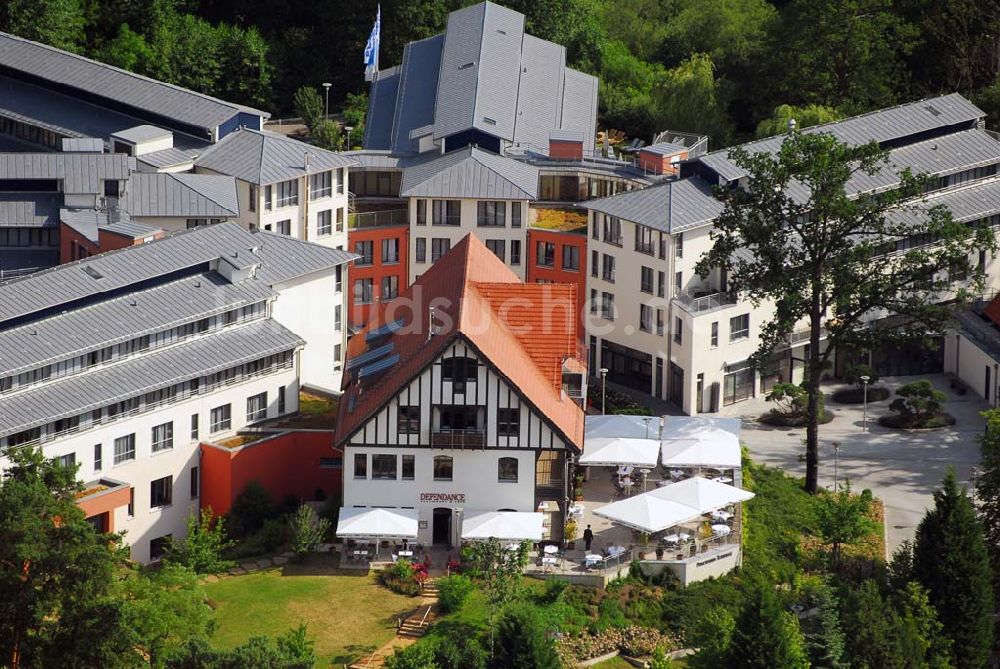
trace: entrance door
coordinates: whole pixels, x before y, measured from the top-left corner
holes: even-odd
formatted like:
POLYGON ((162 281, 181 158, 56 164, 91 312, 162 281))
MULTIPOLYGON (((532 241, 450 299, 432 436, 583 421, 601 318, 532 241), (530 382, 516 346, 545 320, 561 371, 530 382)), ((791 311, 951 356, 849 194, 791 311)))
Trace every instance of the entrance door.
POLYGON ((433 521, 432 540, 434 545, 450 545, 452 509, 448 508, 435 508, 433 511, 433 521))
POLYGON ((674 363, 670 362, 669 395, 670 401, 679 406, 683 406, 684 384, 684 370, 674 363))

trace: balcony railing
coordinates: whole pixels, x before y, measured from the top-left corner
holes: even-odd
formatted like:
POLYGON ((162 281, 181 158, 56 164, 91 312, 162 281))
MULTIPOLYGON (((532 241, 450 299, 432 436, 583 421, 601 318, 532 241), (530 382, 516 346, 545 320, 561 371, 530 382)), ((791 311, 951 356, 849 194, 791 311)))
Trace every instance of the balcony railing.
POLYGON ((432 447, 443 448, 483 448, 485 445, 485 433, 483 429, 479 428, 466 428, 456 429, 444 427, 434 428, 431 435, 431 443, 432 447))
POLYGON ((690 313, 695 314, 720 308, 737 303, 735 297, 729 293, 723 292, 717 292, 702 294, 692 294, 686 291, 680 291, 673 297, 684 309, 690 313))
POLYGON ((368 229, 381 227, 398 226, 403 226, 408 225, 408 209, 393 209, 388 210, 354 213, 350 213, 348 217, 348 225, 349 229, 368 229))

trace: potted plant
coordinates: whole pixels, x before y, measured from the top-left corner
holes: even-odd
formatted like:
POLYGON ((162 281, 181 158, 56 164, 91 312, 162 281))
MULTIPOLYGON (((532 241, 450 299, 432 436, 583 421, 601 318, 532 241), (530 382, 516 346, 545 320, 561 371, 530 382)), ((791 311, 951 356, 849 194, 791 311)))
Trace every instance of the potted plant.
POLYGON ((657 545, 656 549, 655 550, 656 559, 658 560, 662 560, 663 559, 664 551, 664 547, 661 545, 657 545))
POLYGON ((575 547, 575 541, 577 534, 577 524, 575 520, 571 519, 564 524, 564 540, 569 550, 573 550, 575 547))

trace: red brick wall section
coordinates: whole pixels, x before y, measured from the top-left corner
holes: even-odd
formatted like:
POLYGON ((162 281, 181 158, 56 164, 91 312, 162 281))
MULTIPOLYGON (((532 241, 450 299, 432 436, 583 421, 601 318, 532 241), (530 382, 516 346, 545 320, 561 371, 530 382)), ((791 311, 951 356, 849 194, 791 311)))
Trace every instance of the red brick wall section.
POLYGON ((587 304, 586 280, 589 260, 586 234, 533 228, 528 231, 527 239, 528 251, 527 255, 526 282, 533 283, 541 281, 553 283, 567 283, 575 285, 577 289, 577 308, 580 314, 577 337, 582 340, 584 333, 584 325, 583 321, 587 304), (539 267, 537 261, 538 242, 549 242, 555 244, 554 267, 539 267), (563 270, 563 246, 574 246, 578 248, 579 260, 579 270, 563 270))
POLYGON ((342 468, 320 468, 320 458, 341 458, 341 453, 332 448, 332 432, 299 432, 285 433, 237 448, 227 449, 203 443, 201 447, 201 507, 211 506, 215 514, 221 515, 228 512, 237 496, 255 479, 269 491, 274 502, 280 505, 288 495, 304 501, 317 500, 316 490, 322 490, 325 498, 340 494, 342 487, 342 468))
POLYGON ((74 243, 81 245, 91 254, 96 254, 100 252, 98 246, 89 241, 86 237, 82 235, 72 228, 64 223, 60 223, 59 228, 59 232, 60 264, 69 262, 73 260, 73 249, 74 243))
POLYGON ((583 145, 582 141, 575 142, 571 141, 566 141, 550 140, 549 147, 549 154, 552 158, 575 159, 582 159, 583 155, 583 145))
POLYGON ((349 229, 348 250, 354 252, 356 241, 371 241, 373 248, 373 264, 364 266, 351 265, 344 288, 347 292, 348 308, 348 322, 356 327, 367 322, 372 308, 380 304, 382 297, 382 278, 394 275, 398 277, 398 293, 402 293, 408 286, 408 254, 409 244, 408 239, 409 231, 407 226, 388 226, 384 227, 349 229), (354 281, 371 277, 373 285, 371 304, 354 304, 354 281), (399 246, 399 259, 397 263, 386 264, 382 257, 382 239, 398 238, 399 246))
POLYGON ((655 154, 640 150, 637 157, 639 165, 644 168, 658 174, 677 174, 677 168, 671 162, 671 158, 676 156, 681 160, 685 160, 688 156, 687 151, 672 155, 665 155, 655 154))

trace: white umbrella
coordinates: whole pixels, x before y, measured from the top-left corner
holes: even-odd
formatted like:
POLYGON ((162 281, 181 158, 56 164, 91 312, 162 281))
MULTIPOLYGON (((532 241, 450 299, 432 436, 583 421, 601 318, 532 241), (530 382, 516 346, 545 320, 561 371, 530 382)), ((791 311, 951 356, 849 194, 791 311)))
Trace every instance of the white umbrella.
POLYGON ((587 466, 610 466, 629 465, 645 468, 652 468, 656 466, 659 458, 660 444, 656 439, 632 438, 617 438, 599 437, 597 438, 585 438, 583 455, 579 459, 579 464, 587 466))
POLYGON ((708 428, 682 438, 674 438, 664 439, 661 446, 662 462, 665 467, 676 466, 692 467, 697 466, 727 469, 736 469, 741 467, 741 452, 738 438, 730 432, 716 428, 708 428))
POLYGON ((483 540, 491 538, 508 541, 517 541, 528 540, 536 542, 541 541, 543 537, 543 526, 544 514, 534 512, 486 511, 484 512, 468 512, 462 521, 462 533, 461 538, 467 540, 483 540))
POLYGON ((359 539, 416 539, 418 529, 418 512, 414 509, 341 507, 336 534, 340 538, 359 539))
POLYGON ((754 497, 753 493, 725 484, 698 477, 672 484, 595 509, 595 514, 623 525, 651 533, 658 532, 673 526, 699 518, 704 514, 723 508, 731 504, 748 500, 754 497))
POLYGON ((660 418, 649 416, 617 415, 590 415, 585 417, 585 440, 595 437, 654 438, 659 437, 660 418))

